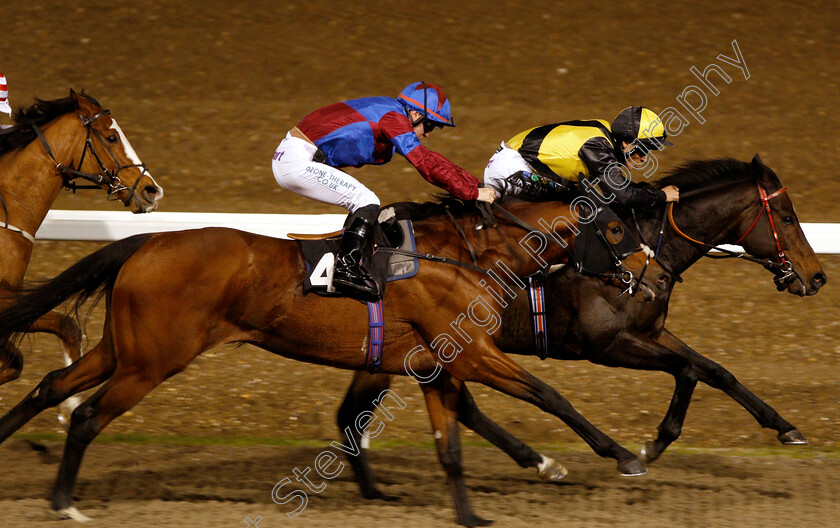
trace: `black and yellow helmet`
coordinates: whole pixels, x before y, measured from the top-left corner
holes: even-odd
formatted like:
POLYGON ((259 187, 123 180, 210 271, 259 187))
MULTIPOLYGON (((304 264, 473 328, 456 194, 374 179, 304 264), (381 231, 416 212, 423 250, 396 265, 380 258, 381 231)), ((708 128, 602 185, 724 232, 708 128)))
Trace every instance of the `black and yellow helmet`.
POLYGON ((661 119, 650 109, 640 106, 631 106, 621 111, 611 124, 611 130, 613 135, 618 141, 635 142, 642 145, 647 150, 657 150, 665 146, 675 146, 672 142, 668 141, 666 131, 661 119))

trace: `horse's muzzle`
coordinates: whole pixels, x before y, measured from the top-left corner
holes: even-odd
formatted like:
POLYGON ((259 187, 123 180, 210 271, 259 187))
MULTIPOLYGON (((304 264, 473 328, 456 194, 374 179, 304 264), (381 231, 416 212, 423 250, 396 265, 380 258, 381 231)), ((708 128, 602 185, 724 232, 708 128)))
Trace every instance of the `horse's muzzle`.
POLYGON ((639 302, 645 303, 654 301, 656 297, 655 291, 643 282, 638 283, 636 292, 634 298, 639 302))
POLYGON ((819 290, 827 282, 827 277, 824 272, 820 271, 811 276, 810 280, 804 281, 799 273, 794 273, 789 276, 779 276, 774 279, 778 290, 782 291, 786 289, 790 293, 802 297, 815 295, 819 290))
POLYGON ((131 198, 130 206, 133 213, 137 214, 142 213, 148 213, 156 210, 161 199, 163 198, 164 192, 162 188, 150 179, 150 183, 139 187, 131 198))

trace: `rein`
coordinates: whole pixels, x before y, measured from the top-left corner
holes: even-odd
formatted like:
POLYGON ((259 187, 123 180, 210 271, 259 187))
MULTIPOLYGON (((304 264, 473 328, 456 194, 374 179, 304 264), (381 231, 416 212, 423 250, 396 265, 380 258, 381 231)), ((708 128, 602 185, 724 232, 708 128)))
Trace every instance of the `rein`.
MULTIPOLYGON (((473 263, 471 264, 456 259, 425 253, 425 254, 397 248, 379 247, 377 251, 396 254, 418 258, 435 262, 453 265, 481 273, 485 275, 490 275, 490 270, 478 266, 474 251, 465 233, 447 207, 445 211, 449 219, 455 226, 460 235, 465 241, 473 263)), ((490 205, 499 212, 515 225, 524 229, 529 232, 534 231, 542 232, 528 224, 494 203, 490 205)), ((479 208, 484 221, 476 229, 483 228, 488 224, 488 212, 479 208)), ((491 224, 495 227, 495 223, 491 224)))
MULTIPOLYGON (((460 267, 481 273, 488 276, 492 271, 478 266, 474 251, 465 233, 449 210, 445 209, 449 219, 455 226, 460 235, 465 241, 472 260, 472 264, 455 259, 426 253, 421 253, 398 248, 378 247, 376 251, 402 255, 460 267)), ((543 235, 548 236, 545 232, 532 226, 497 204, 492 202, 488 209, 492 209, 503 216, 514 225, 528 232, 537 232, 543 235)), ((620 280, 629 287, 620 294, 630 292, 632 296, 635 290, 634 286, 641 281, 641 277, 634 281, 633 273, 627 269, 620 273, 608 273, 592 274, 599 277, 616 280, 620 280)), ((497 227, 490 211, 479 207, 483 222, 475 229, 483 229, 488 226, 497 227)), ((604 241, 614 254, 614 250, 601 232, 604 241)), ((547 268, 537 273, 547 275, 547 268)), ((644 267, 646 271, 650 258, 644 267)))
POLYGON ((790 272, 791 264, 786 258, 781 246, 770 209, 769 200, 782 194, 788 189, 784 187, 768 196, 764 188, 756 183, 763 207, 747 231, 735 243, 740 244, 752 231, 763 214, 767 214, 776 246, 781 262, 776 264, 768 259, 759 259, 746 254, 703 242, 692 237, 683 232, 676 224, 673 215, 674 202, 669 203, 667 207, 667 216, 669 223, 675 232, 683 238, 710 250, 716 250, 727 254, 720 257, 705 255, 710 258, 738 258, 761 264, 771 268, 778 268, 786 273, 790 272))
MULTIPOLYGON (((377 251, 396 254, 418 258, 435 262, 452 265, 476 271, 485 275, 489 275, 490 270, 478 266, 474 251, 465 233, 447 207, 445 211, 451 223, 453 223, 460 235, 465 241, 472 260, 472 264, 467 263, 456 259, 425 253, 425 254, 397 248, 379 247, 377 251)), ((533 227, 494 203, 490 205, 515 225, 529 231, 537 231, 542 232, 533 227)), ((488 223, 488 212, 479 208, 484 222, 476 228, 484 228, 488 223)), ((495 226, 495 222, 491 225, 495 226)))
MULTIPOLYGON (((719 246, 706 243, 689 236, 677 226, 673 216, 674 202, 669 203, 666 207, 666 215, 669 223, 674 231, 683 238, 693 243, 701 246, 709 250, 716 250, 726 254, 722 256, 715 256, 704 253, 705 257, 716 259, 731 258, 736 258, 760 264, 769 269, 778 269, 779 273, 773 280, 780 289, 789 278, 798 275, 791 263, 787 258, 781 246, 773 218, 769 201, 785 192, 787 188, 783 187, 768 196, 761 184, 756 182, 762 207, 755 219, 743 235, 735 243, 740 244, 753 230, 762 216, 767 215, 780 263, 774 262, 769 259, 759 259, 742 252, 733 251, 719 246)), ((711 189, 700 189, 684 194, 687 196, 710 190, 711 189)), ((740 183, 740 181, 728 182, 728 184, 740 183)), ((662 235, 662 230, 660 230, 660 242, 662 235)), ((662 229, 664 228, 664 219, 662 229)))

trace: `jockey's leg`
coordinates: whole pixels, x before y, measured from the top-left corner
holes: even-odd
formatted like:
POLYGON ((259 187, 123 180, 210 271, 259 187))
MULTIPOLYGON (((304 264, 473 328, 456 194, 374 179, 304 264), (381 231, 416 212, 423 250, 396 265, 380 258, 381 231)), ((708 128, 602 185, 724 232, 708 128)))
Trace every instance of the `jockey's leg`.
POLYGON ((373 301, 379 298, 379 289, 361 265, 361 259, 371 238, 378 215, 380 202, 377 196, 356 179, 342 171, 317 160, 319 151, 315 145, 299 138, 288 135, 279 145, 273 157, 272 168, 277 183, 284 188, 313 199, 348 209, 350 213, 345 224, 345 230, 336 263, 333 282, 338 289, 373 301))
POLYGON ((484 184, 492 188, 496 191, 498 200, 515 195, 521 190, 516 187, 512 187, 507 180, 512 175, 518 172, 533 172, 528 164, 518 151, 508 147, 504 142, 490 159, 487 164, 484 171, 484 184))
POLYGON ((379 287, 368 272, 362 265, 362 257, 367 254, 367 250, 379 212, 379 204, 362 207, 349 215, 342 239, 333 274, 333 285, 341 292, 360 296, 367 300, 374 301, 380 297, 379 287))

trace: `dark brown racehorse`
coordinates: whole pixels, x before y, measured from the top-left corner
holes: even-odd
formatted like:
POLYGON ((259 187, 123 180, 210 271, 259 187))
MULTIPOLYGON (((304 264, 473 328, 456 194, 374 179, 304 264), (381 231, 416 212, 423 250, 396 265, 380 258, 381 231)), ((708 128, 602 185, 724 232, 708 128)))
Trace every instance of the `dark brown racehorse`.
MULTIPOLYGON (((107 190, 109 199, 120 200, 135 213, 151 212, 156 208, 164 192, 151 177, 108 110, 104 110, 97 101, 88 95, 71 91, 69 97, 55 100, 39 100, 31 107, 18 110, 14 115, 14 127, 0 132, 0 260, 0 307, 9 305, 21 285, 32 254, 35 234, 62 188, 77 188, 76 181, 81 180, 107 190)), ((81 332, 75 320, 58 312, 46 312, 28 331, 55 334, 61 340, 69 363, 79 358, 81 351, 81 332)), ((22 370, 23 357, 16 347, 8 346, 0 351, 0 385, 17 378, 22 370)))
MULTIPOLYGON (((0 420, 0 442, 42 410, 82 390, 105 384, 73 412, 64 455, 53 496, 53 508, 73 516, 72 492, 85 448, 111 421, 137 404, 150 390, 185 368, 200 353, 222 343, 245 342, 293 359, 353 370, 365 368, 364 344, 368 336, 367 307, 353 300, 303 296, 301 287, 306 271, 298 243, 226 229, 208 229, 136 236, 112 244, 85 258, 50 282, 22 296, 13 307, 0 314, 0 337, 25 329, 42 314, 77 293, 84 298, 103 288, 106 293, 106 321, 102 340, 75 364, 47 375, 36 389, 0 420)), ((475 230, 478 215, 470 210, 457 211, 449 218, 436 203, 414 224, 418 252, 467 262, 471 246, 479 269, 427 262, 413 279, 390 283, 383 303, 387 326, 381 371, 391 374, 411 374, 422 383, 441 461, 447 473, 456 506, 458 522, 469 527, 486 523, 471 511, 461 468, 456 406, 462 380, 482 383, 553 413, 581 435, 599 455, 615 459, 622 474, 644 474, 642 461, 586 421, 562 396, 516 364, 496 347, 491 336, 500 323, 495 297, 504 301, 505 289, 520 277, 566 259, 576 216, 569 205, 556 201, 512 203, 494 228, 475 230), (551 233, 522 227, 539 225, 549 226, 551 233)), ((647 264, 647 257, 639 250, 622 261, 623 267, 638 276, 647 264)), ((645 272, 654 285, 664 272, 652 262, 645 272)), ((624 236, 620 226, 609 230, 614 242, 624 236)))
MULTIPOLYGON (((670 443, 678 439, 697 380, 725 392, 754 416, 761 426, 775 430, 782 444, 806 444, 804 435, 740 383, 729 371, 693 350, 664 327, 673 282, 667 294, 657 296, 653 303, 641 304, 617 297, 599 282, 566 268, 550 275, 546 289, 550 351, 548 356, 555 359, 586 360, 605 366, 668 372, 675 377, 676 385, 669 409, 658 429, 658 436, 644 446, 643 457, 648 463, 658 458, 670 443), (579 304, 570 304, 568 299, 579 299, 579 304)), ((681 189, 681 201, 673 207, 672 221, 663 222, 663 210, 638 217, 642 238, 652 247, 661 247, 657 260, 677 277, 709 251, 711 245, 738 244, 774 272, 778 288, 800 296, 815 294, 827 280, 817 258, 803 234, 790 199, 774 172, 756 156, 751 164, 730 160, 696 161, 683 166, 659 182, 658 186, 675 185, 681 189), (658 235, 664 227, 662 241, 658 235)), ((522 467, 536 467, 546 479, 562 478, 565 473, 560 467, 546 473, 543 468, 546 458, 516 439, 481 413, 464 385, 458 398, 459 420, 511 455, 522 467)), ((535 355, 527 295, 521 292, 503 313, 501 331, 494 342, 506 353, 535 355)), ((351 421, 372 406, 371 402, 390 386, 390 375, 357 372, 337 416, 341 431, 355 431, 351 421)), ((365 498, 385 497, 377 489, 365 454, 350 459, 365 498)))

